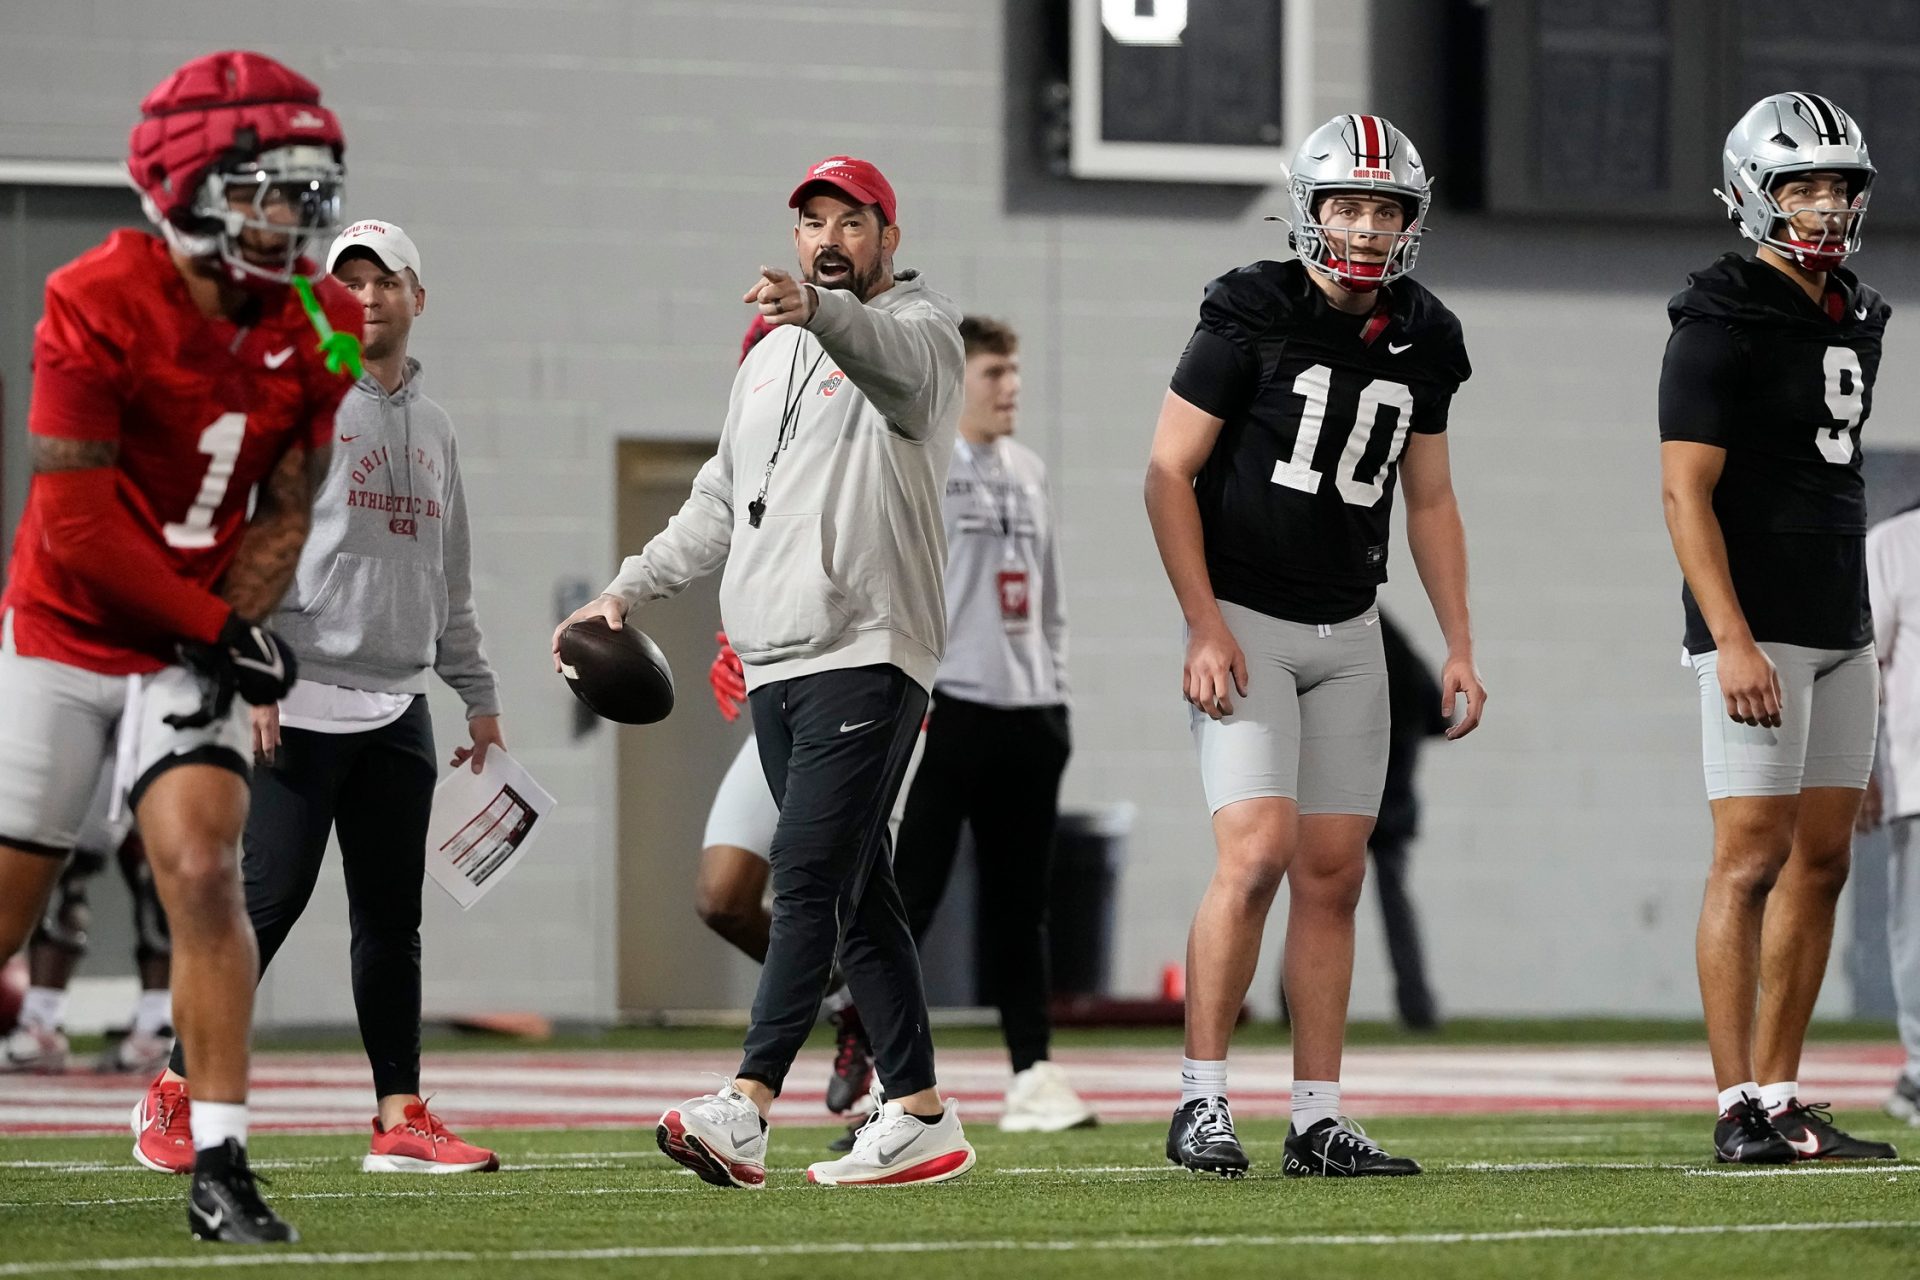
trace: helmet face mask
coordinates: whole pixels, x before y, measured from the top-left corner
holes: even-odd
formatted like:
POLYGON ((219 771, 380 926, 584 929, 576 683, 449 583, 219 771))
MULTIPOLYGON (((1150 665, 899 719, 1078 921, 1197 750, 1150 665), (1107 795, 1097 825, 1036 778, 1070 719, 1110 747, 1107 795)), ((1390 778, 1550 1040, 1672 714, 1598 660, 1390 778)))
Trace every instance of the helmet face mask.
POLYGON ((1351 292, 1369 292, 1402 277, 1414 268, 1431 196, 1431 182, 1411 141, 1381 116, 1341 115, 1311 133, 1295 154, 1288 181, 1290 245, 1306 266, 1351 292), (1395 199, 1406 213, 1402 226, 1392 231, 1381 229, 1373 234, 1390 240, 1382 261, 1355 261, 1345 253, 1349 228, 1330 226, 1322 220, 1321 209, 1328 198, 1342 194, 1395 199))
POLYGON ((1858 124, 1831 101, 1817 95, 1797 92, 1772 95, 1754 105, 1730 131, 1723 152, 1723 188, 1715 191, 1743 236, 1811 272, 1831 271, 1860 248, 1863 221, 1875 172, 1858 124), (1838 174, 1848 183, 1845 206, 1804 205, 1788 210, 1776 194, 1787 182, 1822 174, 1838 174))
POLYGON ((311 243, 332 233, 338 225, 344 170, 325 147, 289 146, 266 151, 250 159, 216 168, 203 179, 189 211, 190 220, 212 240, 211 250, 194 256, 218 256, 238 282, 249 278, 284 284, 311 243))

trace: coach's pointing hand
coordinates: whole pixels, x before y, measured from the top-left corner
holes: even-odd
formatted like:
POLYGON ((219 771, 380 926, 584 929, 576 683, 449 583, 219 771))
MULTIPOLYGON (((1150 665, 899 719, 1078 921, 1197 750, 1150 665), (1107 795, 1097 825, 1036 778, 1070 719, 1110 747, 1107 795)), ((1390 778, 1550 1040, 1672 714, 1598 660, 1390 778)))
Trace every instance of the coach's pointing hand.
POLYGON ((761 278, 743 295, 742 302, 756 304, 761 315, 769 325, 806 324, 812 317, 816 304, 811 287, 795 280, 787 271, 761 266, 761 278))

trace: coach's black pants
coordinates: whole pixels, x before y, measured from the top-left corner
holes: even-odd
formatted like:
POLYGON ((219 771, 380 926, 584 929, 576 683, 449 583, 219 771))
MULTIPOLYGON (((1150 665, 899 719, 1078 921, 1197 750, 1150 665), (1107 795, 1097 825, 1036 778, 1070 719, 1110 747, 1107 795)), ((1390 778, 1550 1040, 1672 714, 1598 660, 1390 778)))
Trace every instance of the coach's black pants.
POLYGON ((998 1006, 1005 1039, 1016 1074, 1049 1057, 1050 1041, 1047 906, 1060 782, 1071 750, 1066 706, 1004 709, 935 693, 922 759, 906 803, 894 868, 916 941, 926 934, 947 885, 957 853, 962 822, 971 826, 975 845, 980 970, 984 997, 998 1006))
POLYGON ((773 898, 769 944, 738 1074, 778 1090, 815 1022, 837 951, 874 1049, 879 1078, 889 1097, 903 1097, 935 1085, 933 1050, 918 958, 890 866, 888 822, 927 705, 927 693, 896 667, 882 665, 803 676, 758 688, 749 696, 758 751, 780 813, 769 853, 773 898))
MULTIPOLYGON (((421 1025, 420 925, 426 837, 437 772, 427 700, 419 695, 397 721, 374 730, 340 734, 285 728, 272 763, 255 760, 242 866, 247 908, 257 939, 262 974, 305 909, 318 879, 330 832, 337 824, 349 907, 352 985, 361 1036, 372 1067, 376 1096, 418 1093, 421 1025)), ((185 1075, 184 1057, 177 1041, 171 1067, 185 1075)))

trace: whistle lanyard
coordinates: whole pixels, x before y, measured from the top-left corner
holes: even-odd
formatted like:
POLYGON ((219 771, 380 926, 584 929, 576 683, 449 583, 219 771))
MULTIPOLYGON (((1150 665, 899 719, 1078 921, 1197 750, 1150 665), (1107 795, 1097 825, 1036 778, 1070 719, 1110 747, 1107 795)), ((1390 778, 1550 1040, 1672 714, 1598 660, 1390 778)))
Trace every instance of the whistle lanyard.
MULTIPOLYGON (((981 470, 976 459, 977 447, 963 441, 961 445, 968 468, 975 478, 977 491, 983 504, 987 507, 994 522, 998 525, 1003 549, 1003 561, 1015 564, 1019 559, 1014 540, 1013 520, 1013 498, 1011 477, 1007 477, 1007 491, 997 497, 988 478, 981 470)), ((1004 464, 1000 469, 1003 476, 1007 475, 1004 464)))
POLYGON ((795 390, 795 379, 804 336, 796 342, 782 399, 783 409, 774 449, 767 462, 758 496, 748 506, 750 527, 760 528, 766 511, 766 502, 773 473, 781 456, 796 437, 801 403, 805 396, 806 390, 825 355, 824 347, 816 356, 795 390))

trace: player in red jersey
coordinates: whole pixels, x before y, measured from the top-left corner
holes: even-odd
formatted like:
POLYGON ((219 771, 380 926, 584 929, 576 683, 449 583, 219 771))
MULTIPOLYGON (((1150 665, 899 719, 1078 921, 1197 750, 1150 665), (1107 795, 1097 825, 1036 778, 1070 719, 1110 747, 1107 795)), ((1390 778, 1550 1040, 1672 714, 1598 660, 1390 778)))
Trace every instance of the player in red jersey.
MULTIPOLYGON (((0 605, 0 956, 13 952, 31 929, 73 843, 100 765, 117 739, 117 788, 135 811, 173 932, 175 1024, 194 1068, 195 1105, 153 1090, 134 1112, 138 1144, 194 1148, 189 1224, 200 1237, 253 1244, 297 1237, 259 1198, 245 1158, 248 1045, 257 962, 236 855, 248 804, 249 733, 244 705, 274 703, 294 681, 293 655, 261 625, 289 583, 308 527, 311 491, 325 469, 334 411, 350 382, 327 371, 290 277, 312 269, 301 249, 337 221, 344 147, 338 123, 311 82, 259 53, 222 52, 188 62, 147 96, 130 142, 129 174, 161 236, 126 230, 50 275, 34 348, 35 378, 29 412, 34 474, 0 605)), ((334 328, 357 335, 361 308, 328 279, 317 290, 334 328)))

